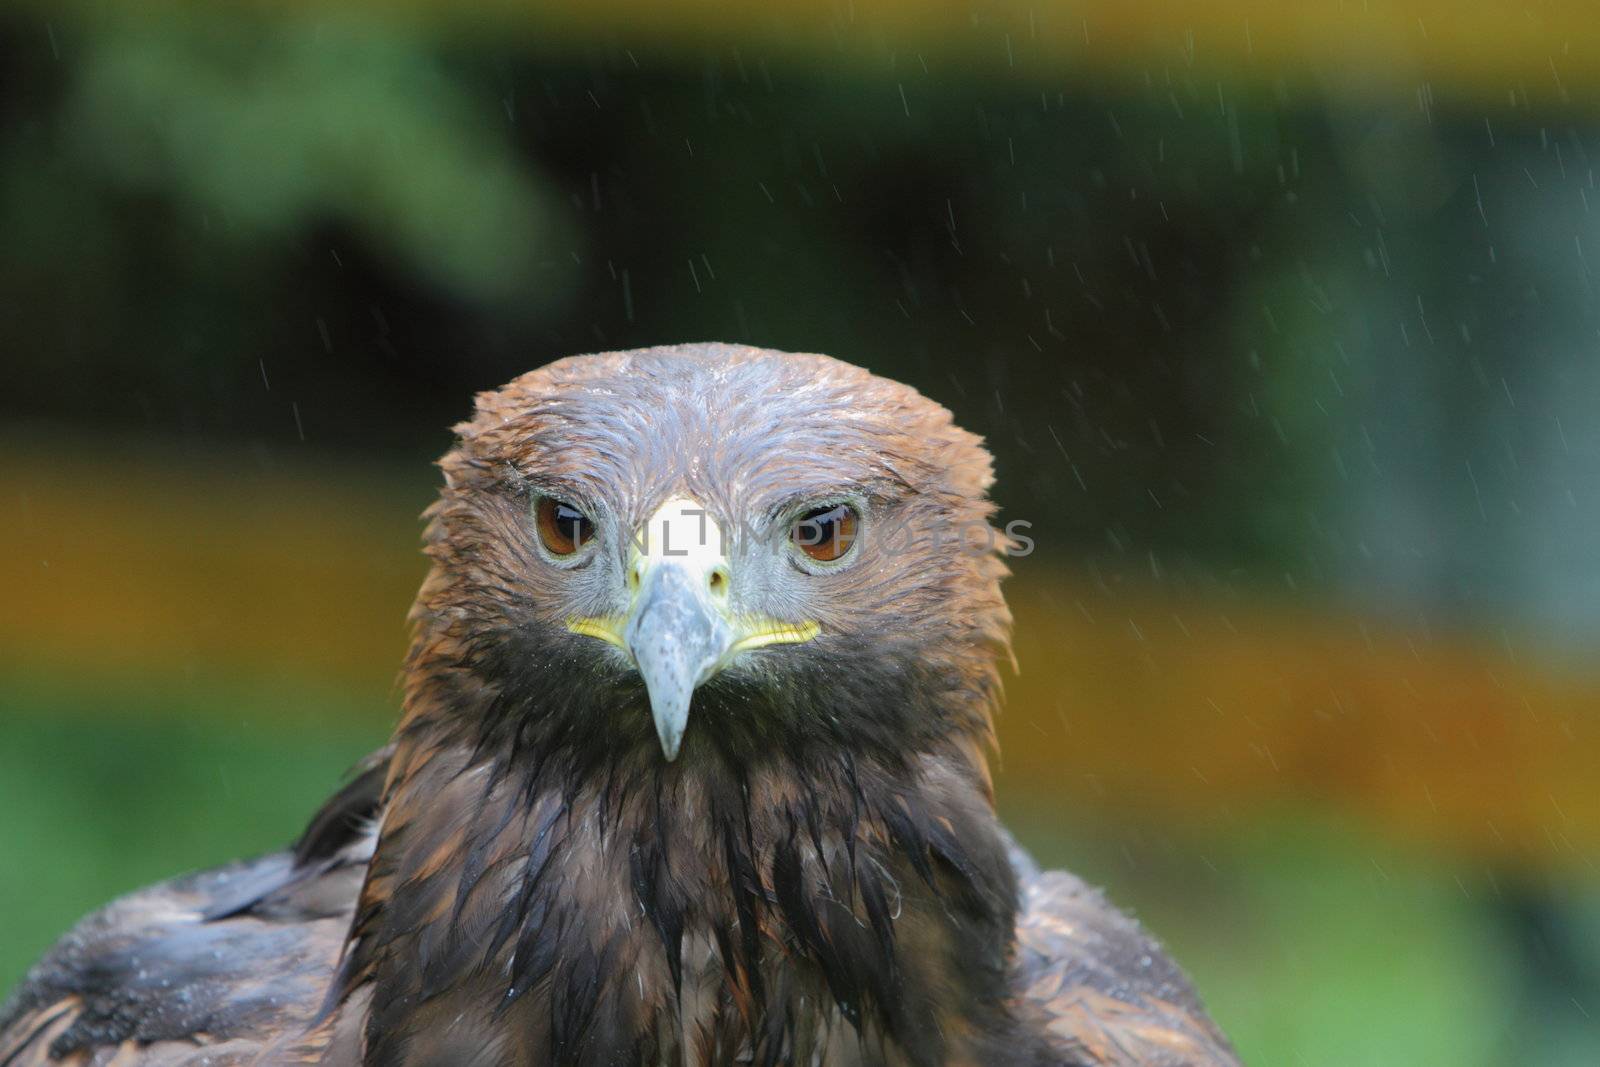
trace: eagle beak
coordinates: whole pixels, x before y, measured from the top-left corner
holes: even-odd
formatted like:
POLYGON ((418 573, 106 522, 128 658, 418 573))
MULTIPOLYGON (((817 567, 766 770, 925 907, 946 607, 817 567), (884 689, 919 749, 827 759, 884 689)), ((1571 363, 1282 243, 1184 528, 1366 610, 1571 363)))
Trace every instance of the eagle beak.
POLYGON ((664 756, 669 762, 678 755, 687 723, 693 691, 718 670, 736 640, 735 631, 708 576, 690 563, 674 560, 661 560, 645 568, 623 636, 648 691, 654 723, 664 756))
POLYGON ((748 613, 736 613, 731 606, 733 576, 722 529, 697 502, 681 498, 670 501, 657 510, 631 548, 627 574, 631 602, 626 617, 569 619, 567 629, 619 646, 631 657, 645 684, 659 741, 666 760, 675 760, 681 748, 694 691, 742 652, 773 644, 807 642, 820 632, 816 622, 786 622, 748 613))

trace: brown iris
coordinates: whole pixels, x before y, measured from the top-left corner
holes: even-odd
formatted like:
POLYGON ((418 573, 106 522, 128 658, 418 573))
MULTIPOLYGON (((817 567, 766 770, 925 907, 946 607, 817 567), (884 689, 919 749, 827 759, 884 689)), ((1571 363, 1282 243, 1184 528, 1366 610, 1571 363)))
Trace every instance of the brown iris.
POLYGON ((856 509, 847 503, 813 508, 797 518, 791 530, 791 541, 811 559, 821 562, 834 562, 849 552, 857 536, 859 524, 859 515, 856 509))
POLYGON ((569 556, 575 553, 595 535, 594 523, 574 506, 552 497, 539 497, 535 507, 535 518, 539 536, 545 548, 554 556, 569 556))

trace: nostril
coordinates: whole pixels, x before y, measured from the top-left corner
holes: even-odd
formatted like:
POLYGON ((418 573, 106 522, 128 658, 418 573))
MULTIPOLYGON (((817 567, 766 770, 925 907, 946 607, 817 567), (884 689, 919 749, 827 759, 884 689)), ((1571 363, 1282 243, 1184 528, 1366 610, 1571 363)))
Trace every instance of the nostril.
POLYGON ((718 596, 726 596, 728 589, 729 581, 726 569, 720 565, 712 569, 708 577, 708 586, 711 593, 718 596))
POLYGON ((635 560, 630 566, 627 579, 630 590, 637 591, 640 586, 642 579, 643 566, 642 561, 635 560))

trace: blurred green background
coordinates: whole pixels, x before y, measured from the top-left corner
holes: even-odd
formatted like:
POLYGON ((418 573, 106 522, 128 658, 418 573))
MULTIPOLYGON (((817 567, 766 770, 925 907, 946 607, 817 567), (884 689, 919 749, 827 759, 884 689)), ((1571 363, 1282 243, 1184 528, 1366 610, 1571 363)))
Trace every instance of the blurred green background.
POLYGON ((1104 884, 1170 943, 1251 1065, 1593 1065, 1600 1056, 1600 461, 1600 186, 1600 18, 1585 3, 1278 6, 1262 2, 1016 4, 857 0, 851 4, 388 2, 213 7, 175 1, 149 5, 13 3, 0 20, 0 501, 0 991, 82 912, 142 883, 285 843, 344 769, 386 736, 434 459, 477 391, 569 353, 710 338, 829 353, 917 385, 991 442, 1006 517, 1031 521, 1038 552, 1016 564, 1019 663, 1002 725, 998 782, 1006 816, 1041 857, 1104 884))

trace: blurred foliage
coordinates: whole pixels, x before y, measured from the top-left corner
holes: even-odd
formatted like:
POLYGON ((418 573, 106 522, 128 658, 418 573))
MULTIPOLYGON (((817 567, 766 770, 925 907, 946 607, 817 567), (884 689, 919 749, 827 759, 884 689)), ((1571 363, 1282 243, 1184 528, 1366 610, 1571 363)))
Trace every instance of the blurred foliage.
POLYGON ((65 233, 89 231, 83 220, 68 226, 56 204, 101 206, 151 199, 195 220, 237 261, 263 255, 327 219, 348 225, 375 248, 457 297, 502 303, 546 296, 563 275, 541 271, 540 250, 560 229, 538 184, 522 169, 506 140, 422 42, 374 23, 329 17, 272 19, 198 10, 185 18, 155 22, 134 18, 91 22, 72 40, 68 74, 50 136, 25 139, 5 166, 19 186, 8 209, 20 220, 37 219, 30 246, 46 250, 65 233))

